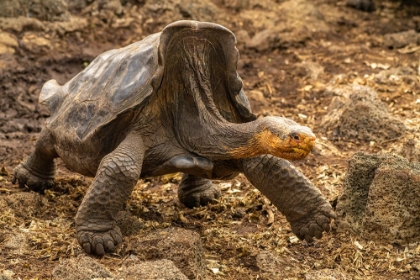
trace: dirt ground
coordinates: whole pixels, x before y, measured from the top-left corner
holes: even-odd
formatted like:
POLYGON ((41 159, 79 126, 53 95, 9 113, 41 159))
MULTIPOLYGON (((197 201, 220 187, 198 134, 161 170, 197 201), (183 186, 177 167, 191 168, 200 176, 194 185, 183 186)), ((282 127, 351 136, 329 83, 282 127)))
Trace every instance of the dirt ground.
MULTIPOLYGON (((38 104, 38 96, 43 83, 54 77, 61 85, 82 70, 99 54, 106 50, 127 45, 159 31, 170 22, 183 19, 217 22, 232 30, 237 36, 240 58, 238 68, 254 112, 260 116, 273 115, 285 116, 310 126, 319 138, 315 151, 304 160, 295 163, 334 205, 342 191, 342 182, 349 158, 356 152, 363 151, 374 153, 385 151, 404 153, 404 145, 410 141, 418 148, 420 111, 420 46, 420 18, 413 15, 417 8, 396 2, 380 1, 375 12, 368 13, 347 8, 343 2, 331 0, 299 1, 264 0, 162 1, 141 0, 111 1, 73 1, 67 5, 62 1, 5 1, 0 14, 0 71, 0 270, 14 279, 50 279, 52 270, 60 261, 83 254, 75 238, 74 216, 91 179, 68 171, 62 163, 58 162, 57 185, 42 196, 27 196, 28 192, 11 183, 13 170, 32 150, 43 123, 49 114, 47 108, 38 104), (376 92, 393 117, 398 118, 409 129, 398 137, 375 141, 350 137, 336 137, 323 127, 323 118, 329 113, 329 106, 335 94, 329 88, 356 84, 368 86, 376 92)), ((367 240, 349 232, 333 231, 311 244, 296 240, 285 218, 242 176, 227 182, 219 182, 223 195, 218 204, 191 210, 181 205, 176 197, 179 174, 139 181, 125 209, 142 222, 138 234, 165 228, 179 227, 198 232, 203 243, 207 269, 204 279, 420 279, 420 247, 419 243, 389 244, 367 240), (260 265, 261 253, 270 255, 271 266, 260 265)), ((96 260, 116 272, 130 253, 128 239, 115 253, 96 260)), ((375 134, 374 128, 366 127, 367 132, 375 134)), ((409 159, 420 161, 416 154, 409 159)))

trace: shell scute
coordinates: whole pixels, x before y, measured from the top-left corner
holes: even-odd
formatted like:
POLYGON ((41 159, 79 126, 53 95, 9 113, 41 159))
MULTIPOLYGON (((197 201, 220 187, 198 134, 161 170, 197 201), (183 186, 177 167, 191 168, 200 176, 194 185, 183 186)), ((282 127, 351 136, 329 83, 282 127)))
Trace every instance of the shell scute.
POLYGON ((40 102, 49 106, 52 114, 45 125, 53 130, 58 128, 65 129, 70 133, 75 132, 80 139, 84 139, 96 130, 112 121, 120 114, 143 103, 154 91, 152 83, 153 78, 159 78, 157 56, 160 32, 123 48, 105 52, 92 61, 89 66, 64 85, 60 86, 53 80, 46 83, 41 91, 40 102))

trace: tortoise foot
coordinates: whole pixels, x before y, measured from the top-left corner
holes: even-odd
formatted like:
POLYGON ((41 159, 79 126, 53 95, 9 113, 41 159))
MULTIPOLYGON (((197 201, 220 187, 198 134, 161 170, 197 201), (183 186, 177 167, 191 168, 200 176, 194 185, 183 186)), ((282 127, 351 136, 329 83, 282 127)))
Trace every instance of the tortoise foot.
POLYGON ((53 187, 55 183, 53 178, 49 176, 44 176, 35 172, 30 170, 23 162, 14 169, 14 173, 12 181, 13 185, 17 182, 20 188, 24 188, 26 187, 32 190, 37 192, 42 193, 47 189, 53 187))
POLYGON ((331 220, 336 218, 335 214, 330 207, 321 208, 298 220, 290 222, 293 231, 299 239, 303 240, 304 238, 308 243, 313 242, 313 238, 321 239, 323 232, 329 232, 330 228, 331 220))
POLYGON ((77 230, 77 239, 79 243, 87 254, 94 254, 102 256, 106 253, 111 253, 115 251, 117 245, 122 244, 122 236, 120 228, 118 226, 114 226, 112 229, 105 231, 97 231, 77 230))
POLYGON ((183 203, 186 207, 190 208, 202 206, 212 203, 217 202, 217 200, 221 195, 219 188, 209 180, 205 179, 200 179, 193 182, 188 182, 188 179, 184 179, 181 183, 178 190, 178 197, 181 203, 183 203))

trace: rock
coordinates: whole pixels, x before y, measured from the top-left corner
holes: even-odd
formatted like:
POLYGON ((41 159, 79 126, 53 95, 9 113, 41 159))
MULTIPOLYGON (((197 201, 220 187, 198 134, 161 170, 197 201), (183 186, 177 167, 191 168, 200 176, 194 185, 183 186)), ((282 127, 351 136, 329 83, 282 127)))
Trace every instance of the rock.
POLYGON ((26 6, 29 7, 28 12, 29 17, 34 17, 40 20, 45 21, 65 21, 69 19, 69 16, 67 4, 64 0, 27 0, 29 5, 26 6))
POLYGON ((120 0, 105 0, 107 1, 102 1, 102 9, 111 11, 112 12, 116 15, 122 15, 124 12, 124 10, 120 0))
POLYGON ((223 25, 225 21, 222 17, 223 11, 215 5, 212 1, 190 0, 176 0, 170 1, 157 0, 155 1, 146 1, 141 10, 144 17, 149 19, 145 21, 144 26, 145 30, 156 30, 156 18, 150 15, 159 15, 159 19, 158 24, 162 27, 176 20, 189 19, 193 19, 199 21, 216 22, 223 25))
POLYGON ((345 178, 343 195, 339 198, 337 206, 337 231, 351 230, 367 239, 381 242, 405 244, 420 241, 418 230, 420 226, 418 215, 420 208, 420 163, 410 162, 406 159, 392 154, 366 154, 361 152, 355 154, 350 161, 347 173, 345 178))
POLYGON ((40 20, 47 21, 60 21, 67 20, 69 15, 67 8, 67 3, 63 0, 22 0, 18 1, 14 0, 5 0, 0 7, 0 17, 8 17, 12 18, 20 16, 31 18, 36 18, 40 20))
POLYGON ((268 251, 260 251, 256 257, 256 263, 257 267, 261 270, 261 272, 263 279, 283 279, 284 273, 283 269, 279 269, 289 266, 290 267, 293 266, 293 262, 289 265, 287 263, 272 252, 268 251))
POLYGON ((10 53, 14 53, 15 51, 14 49, 5 45, 1 44, 0 45, 0 56, 1 54, 10 53))
POLYGON ((305 280, 348 280, 352 279, 351 277, 347 276, 341 272, 331 269, 323 269, 321 270, 311 271, 305 274, 305 280))
POLYGON ((226 8, 233 9, 236 11, 240 11, 241 10, 250 8, 251 5, 250 0, 223 0, 223 3, 226 8))
POLYGON ((197 277, 205 275, 205 263, 204 254, 201 242, 200 237, 196 232, 179 228, 169 228, 152 231, 143 236, 137 236, 128 241, 127 244, 131 244, 129 250, 138 256, 142 260, 168 259, 174 262, 177 267, 190 279, 196 279, 197 277))
POLYGON ((73 14, 79 13, 79 12, 92 2, 93 1, 81 0, 66 0, 69 12, 73 14))
POLYGON ((259 52, 261 52, 269 50, 280 47, 285 42, 281 42, 280 39, 279 28, 270 28, 272 29, 267 29, 260 32, 254 35, 246 44, 247 48, 256 50, 259 52))
POLYGON ((151 261, 140 261, 136 256, 132 255, 124 260, 122 267, 116 273, 112 273, 103 265, 98 262, 92 257, 85 255, 79 255, 79 257, 62 260, 60 262, 52 271, 52 279, 66 280, 99 279, 103 280, 124 279, 154 279, 177 280, 184 280, 188 279, 175 265, 172 261, 166 259, 162 259, 151 261))
POLYGON ((246 93, 251 105, 252 110, 255 111, 261 111, 268 107, 270 105, 269 102, 264 95, 262 91, 258 90, 254 89, 256 90, 251 90, 246 93))
POLYGON ((328 108, 328 113, 322 118, 321 127, 327 135, 330 140, 334 140, 343 139, 349 141, 353 141, 357 140, 365 142, 373 141, 380 142, 390 140, 399 137, 405 133, 407 129, 402 121, 391 115, 386 105, 380 101, 375 91, 368 87, 357 85, 352 85, 341 88, 337 87, 331 87, 326 90, 330 93, 335 96, 328 108))
POLYGON ((8 208, 8 202, 3 198, 5 197, 0 197, 0 207, 1 211, 6 211, 8 208))
POLYGON ((246 44, 246 42, 249 42, 250 38, 249 33, 245 30, 242 29, 236 32, 235 31, 235 35, 237 40, 237 48, 239 49, 243 48, 246 44))
POLYGON ((16 274, 13 271, 9 270, 5 270, 0 273, 0 280, 11 280, 13 279, 12 277, 16 274))
POLYGON ((86 18, 72 17, 71 17, 69 21, 61 22, 56 23, 54 27, 55 30, 62 36, 68 33, 72 33, 73 32, 86 30, 89 24, 86 18))
POLYGON ((13 251, 13 254, 17 254, 19 255, 25 253, 25 252, 28 248, 27 247, 27 238, 26 234, 22 233, 17 233, 19 234, 10 234, 6 236, 3 247, 12 251, 13 251))
POLYGON ((279 13, 283 15, 285 20, 280 21, 278 24, 275 23, 271 26, 257 33, 246 43, 246 47, 252 49, 262 52, 282 47, 286 47, 297 44, 303 43, 311 38, 312 33, 317 32, 325 32, 329 30, 329 28, 324 19, 321 13, 311 2, 304 0, 299 0, 297 1, 287 1, 280 4, 279 13))
MULTIPOLYGON (((392 150, 396 153, 406 158, 411 161, 413 161, 420 162, 420 138, 410 135, 405 141, 400 144, 399 144, 392 150)), ((417 131, 420 131, 420 129, 417 129, 417 131)))
POLYGON ((286 18, 293 19, 296 25, 303 25, 311 23, 314 24, 310 27, 312 31, 328 31, 330 30, 324 19, 323 15, 313 3, 312 5, 312 1, 304 0, 293 0, 291 1, 286 1, 280 4, 280 10, 284 13, 286 18))
POLYGON ((0 29, 4 31, 12 31, 18 33, 20 33, 24 30, 29 31, 43 31, 46 29, 44 24, 40 21, 34 18, 29 18, 21 16, 20 16, 16 18, 0 18, 0 29))
POLYGON ((116 279, 154 279, 177 280, 188 280, 187 276, 182 273, 176 266, 172 261, 165 259, 156 260, 152 261, 140 261, 136 256, 132 255, 127 259, 125 260, 122 269, 120 269, 116 279))
POLYGON ((410 44, 415 45, 419 44, 420 40, 420 33, 418 33, 414 30, 410 30, 406 31, 397 33, 387 34, 384 37, 384 44, 388 47, 396 49, 398 48, 402 48, 410 44))
POLYGON ((59 265, 54 268, 52 272, 52 279, 63 280, 81 280, 99 278, 104 279, 113 279, 112 275, 104 266, 100 264, 91 257, 84 255, 80 255, 76 258, 66 259, 60 261, 59 265))
POLYGON ((376 8, 375 4, 373 0, 346 0, 345 5, 352 8, 363 11, 368 12, 372 12, 376 10, 376 8))
POLYGON ((34 33, 28 32, 27 32, 22 38, 21 42, 23 47, 29 51, 36 53, 44 52, 45 51, 51 49, 50 41, 49 40, 34 33))
POLYGON ((375 75, 375 81, 380 84, 389 84, 394 85, 399 81, 403 79, 406 80, 411 80, 412 82, 416 82, 417 76, 417 71, 412 68, 408 67, 401 66, 401 67, 392 68, 380 71, 379 73, 375 75))
POLYGON ((23 16, 26 12, 27 14, 27 8, 22 6, 22 1, 10 0, 3 0, 1 5, 0 6, 0 17, 14 17, 23 16))
POLYGON ((411 265, 415 270, 420 271, 420 263, 418 262, 414 262, 416 263, 412 263, 411 265))
POLYGON ((302 62, 294 65, 298 68, 300 67, 304 69, 306 73, 306 76, 310 78, 315 81, 319 79, 317 78, 324 73, 324 67, 318 63, 310 60, 306 60, 302 62))
POLYGON ((15 36, 9 33, 5 32, 0 32, 0 54, 2 54, 8 52, 13 53, 15 52, 14 48, 17 47, 18 47, 18 42, 15 36))

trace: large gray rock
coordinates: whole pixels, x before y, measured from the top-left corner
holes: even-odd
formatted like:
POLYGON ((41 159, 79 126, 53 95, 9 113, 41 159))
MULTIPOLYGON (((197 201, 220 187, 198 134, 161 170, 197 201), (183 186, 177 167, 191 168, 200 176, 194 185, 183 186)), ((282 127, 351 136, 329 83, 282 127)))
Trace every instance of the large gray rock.
POLYGON ((366 154, 361 152, 354 155, 349 162, 349 167, 344 182, 344 191, 337 204, 337 231, 351 230, 364 238, 377 241, 402 244, 420 241, 420 220, 418 214, 420 210, 420 163, 410 162, 406 159, 392 154, 366 154))
POLYGON ((376 92, 369 87, 358 85, 352 85, 343 87, 331 87, 327 89, 328 93, 334 96, 332 101, 328 108, 328 112, 322 119, 321 127, 327 135, 330 140, 335 140, 342 139, 348 141, 357 141, 368 142, 370 141, 381 142, 394 139, 399 137, 405 133, 407 129, 402 121, 391 115, 386 105, 380 101, 376 92))

